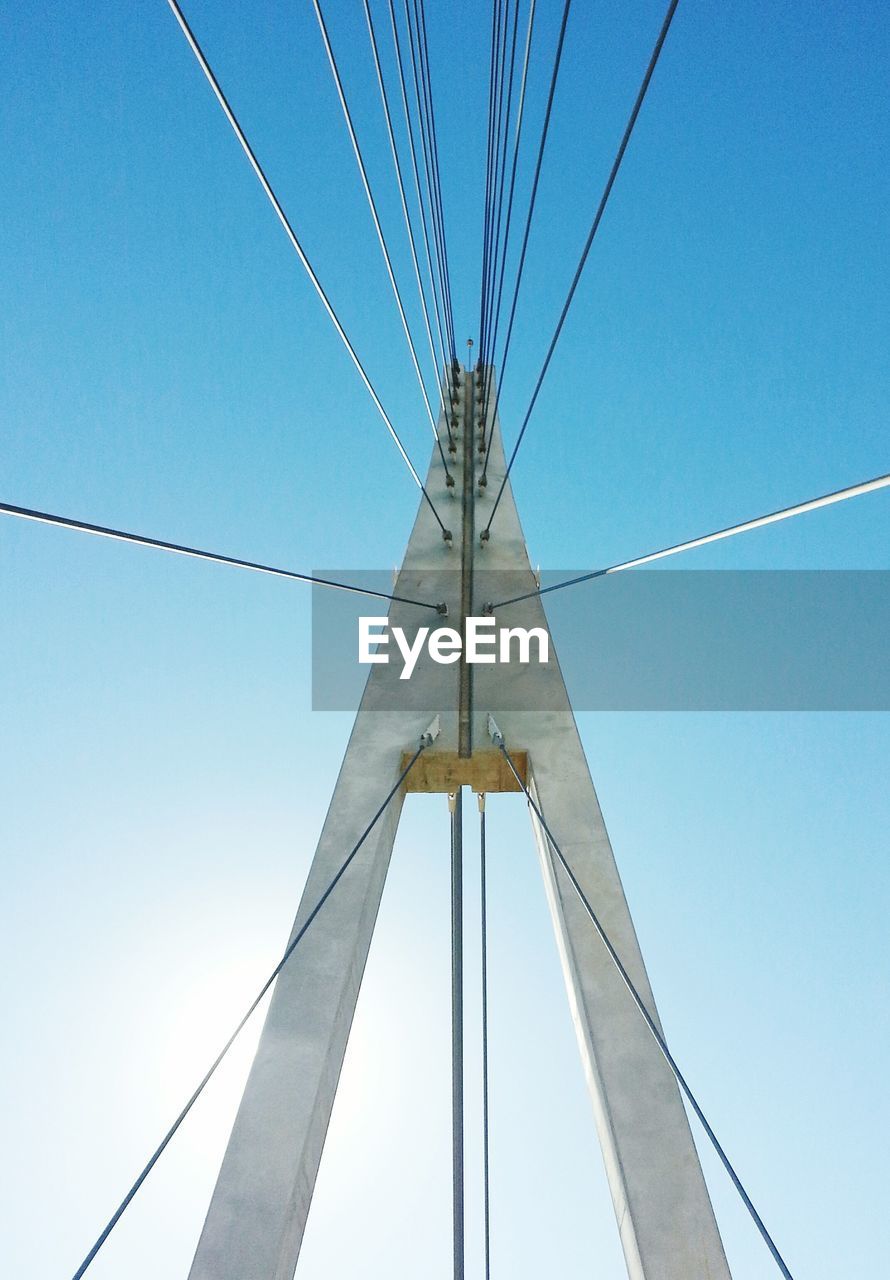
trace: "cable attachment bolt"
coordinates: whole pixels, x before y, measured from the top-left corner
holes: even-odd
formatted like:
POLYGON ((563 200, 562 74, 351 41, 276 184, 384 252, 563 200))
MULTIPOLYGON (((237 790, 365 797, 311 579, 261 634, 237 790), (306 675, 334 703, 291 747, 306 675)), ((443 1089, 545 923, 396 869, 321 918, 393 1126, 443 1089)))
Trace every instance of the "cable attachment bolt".
POLYGON ((493 616, 495 607, 493 602, 486 602, 483 606, 482 612, 484 616, 493 616))
POLYGON ((446 488, 450 489, 454 488, 455 484, 454 477, 450 473, 446 473, 446 488))
POLYGON ((447 602, 440 602, 435 605, 436 613, 440 616, 447 617, 449 612, 447 602))
POLYGON ((481 531, 480 536, 480 543, 484 545, 486 543, 490 540, 490 529, 486 528, 481 531))
POLYGON ((449 548, 453 545, 453 535, 450 529, 443 529, 442 534, 443 540, 449 548))

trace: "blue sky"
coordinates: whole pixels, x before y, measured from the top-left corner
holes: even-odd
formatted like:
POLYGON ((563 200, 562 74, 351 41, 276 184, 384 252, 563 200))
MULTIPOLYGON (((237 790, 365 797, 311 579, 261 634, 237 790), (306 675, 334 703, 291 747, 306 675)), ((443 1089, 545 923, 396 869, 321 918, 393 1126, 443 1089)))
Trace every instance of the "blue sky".
MULTIPOLYGON (((16 1277, 68 1276, 281 951, 349 730, 349 717, 309 712, 309 590, 7 520, 0 529, 3 749, 0 794, 4 960, 7 1255, 16 1277)), ((415 512, 415 490, 164 4, 79 6, 60 1, 4 16, 3 371, 0 393, 2 499, 292 567, 396 565, 415 512)), ((683 0, 514 474, 532 559, 549 568, 594 568, 887 470, 887 17, 879 3, 718 6, 683 0)), ((883 715, 586 715, 579 721, 668 1036, 796 1275, 875 1274, 890 1245, 879 1190, 886 1180, 888 718, 883 715)), ((301 1275, 449 1274, 449 1165, 447 824, 444 800, 407 805, 301 1264, 301 1275)), ((525 813, 503 797, 490 803, 494 1261, 498 1274, 619 1277, 624 1273, 525 813)), ((186 12, 416 462, 426 464, 429 434, 310 5, 192 2, 186 12)), ((659 4, 575 3, 501 411, 507 441, 514 438, 662 14, 659 4)), ((429 18, 458 335, 477 336, 488 19, 484 5, 430 3, 429 18)), ((196 1111, 90 1273, 97 1277, 185 1275, 250 1053, 247 1042, 196 1111)), ((888 568, 886 491, 692 554, 682 568, 888 568)), ((411 274, 360 8, 331 6, 330 26, 407 299, 411 274)), ((704 1160, 735 1276, 771 1276, 770 1259, 706 1153, 704 1160)), ((538 128, 560 5, 541 0, 528 137, 538 128)), ((470 1051, 470 1255, 479 1262, 478 1099, 470 1051)))

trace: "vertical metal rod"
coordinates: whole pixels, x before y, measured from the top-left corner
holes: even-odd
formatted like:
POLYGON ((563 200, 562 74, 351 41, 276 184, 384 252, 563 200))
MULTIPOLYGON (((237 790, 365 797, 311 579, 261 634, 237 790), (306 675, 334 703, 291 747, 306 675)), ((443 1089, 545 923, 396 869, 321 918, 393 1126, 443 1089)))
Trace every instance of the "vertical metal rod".
POLYGON ((490 1172, 489 1149, 489 1080, 488 1057, 488 974, 487 951, 487 876, 485 794, 481 793, 477 796, 480 814, 480 888, 481 910, 481 969, 482 1057, 483 1127, 483 1199, 484 1221, 484 1280, 490 1280, 490 1172))
MULTIPOLYGON (((475 404, 476 376, 468 366, 464 378, 463 460, 462 471, 462 512, 460 630, 465 635, 467 617, 473 613, 473 565, 475 530, 474 512, 475 494, 475 404)), ((458 753, 461 758, 469 758, 472 753, 472 666, 467 662, 465 650, 461 649, 459 672, 458 753)))
POLYGON ((464 1280, 464 1113, 463 1068, 463 899, 462 834, 462 792, 459 788, 451 799, 451 855, 452 965, 452 1117, 453 1139, 453 1280, 464 1280))

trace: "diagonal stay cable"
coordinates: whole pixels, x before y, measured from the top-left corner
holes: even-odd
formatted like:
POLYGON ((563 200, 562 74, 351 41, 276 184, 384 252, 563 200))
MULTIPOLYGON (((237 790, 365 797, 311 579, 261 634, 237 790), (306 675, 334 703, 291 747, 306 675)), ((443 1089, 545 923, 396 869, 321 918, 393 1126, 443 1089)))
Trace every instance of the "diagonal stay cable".
POLYGON ((610 958, 682 1092, 698 1119, 785 1280, 793 1280, 792 1275, 697 1100, 669 1049, 666 1042, 627 971, 572 868, 562 852, 540 809, 519 773, 500 733, 489 716, 490 730, 493 742, 503 755, 580 902, 593 925, 610 958))
POLYGON ((491 272, 492 216, 496 183, 496 161, 498 153, 498 131, 497 124, 499 97, 502 84, 500 70, 502 42, 502 17, 505 12, 506 0, 493 0, 490 63, 487 150, 486 161, 485 208, 482 285, 479 332, 480 361, 486 348, 488 284, 491 272))
POLYGON ((419 746, 311 912, 290 941, 284 953, 196 1088, 74 1274, 73 1280, 81 1280, 114 1228, 197 1101, 241 1032, 279 975, 353 861, 369 835, 404 782, 420 755, 433 742, 432 726, 421 738, 419 746))
MULTIPOLYGON (((530 196, 528 210, 518 264, 503 352, 493 417, 496 417, 508 357, 533 218, 539 182, 563 50, 571 0, 565 0, 547 101, 530 196)), ((494 433, 489 432, 489 438, 479 486, 484 488, 487 483, 487 472, 494 433)))
POLYGON ((390 22, 398 71, 401 97, 408 139, 414 188, 419 210, 426 262, 433 302, 437 333, 443 368, 450 362, 446 352, 444 331, 446 327, 443 317, 442 306, 433 264, 434 254, 430 244, 430 230, 422 191, 415 133, 410 109, 405 69, 395 9, 394 0, 388 0, 390 22))
POLYGON ((166 0, 261 185, 339 335, 405 463, 434 516, 446 541, 451 541, 451 535, 444 525, 388 414, 385 409, 287 217, 215 76, 177 1, 166 0))
MULTIPOLYGON (((439 155, 438 137, 436 125, 435 106, 424 0, 415 0, 415 10, 419 12, 419 49, 422 54, 428 106, 431 151, 436 182, 436 190, 442 241, 442 247, 453 347, 454 341, 453 312, 450 269, 448 256, 439 155)), ((452 358, 456 361, 456 350, 452 350, 452 358)))
POLYGON ((153 548, 189 557, 349 592, 443 612, 446 607, 442 604, 434 604, 337 581, 211 552, 150 537, 90 523, 50 513, 0 502, 0 513, 54 526, 87 533, 115 540, 153 548))
POLYGON ((453 485, 437 428, 433 410, 421 370, 415 346, 376 205, 337 63, 319 0, 312 0, 335 85, 372 217, 414 368, 427 412, 432 433, 438 447, 446 478, 453 485))
POLYGON ((487 537, 514 462, 526 430, 577 288, 632 134, 679 1, 671 0, 663 22, 598 206, 566 299, 537 381, 482 538, 487 537))
MULTIPOLYGON (((500 145, 497 209, 494 224, 494 249, 488 301, 486 309, 487 327, 484 350, 482 355, 484 390, 483 394, 482 433, 479 446, 485 452, 485 439, 486 417, 490 398, 493 375, 493 346, 500 319, 500 301, 495 311, 496 289, 499 263, 506 249, 506 243, 501 239, 509 134, 516 64, 516 53, 519 24, 519 0, 514 0, 513 12, 512 35, 503 129, 500 145)), ((506 40, 504 54, 506 60, 506 40)))
MULTIPOLYGON (((421 124, 421 137, 425 142, 428 165, 428 178, 434 229, 437 237, 441 262, 441 274, 452 361, 456 359, 456 353, 451 292, 441 187, 435 117, 430 71, 425 14, 423 0, 413 0, 414 15, 412 49, 413 58, 416 39, 415 86, 418 92, 418 111, 421 124)), ((407 0, 404 0, 410 35, 412 31, 407 0)))
POLYGON ((516 53, 519 24, 519 0, 514 0, 509 60, 506 55, 507 33, 511 28, 508 5, 506 14, 504 52, 505 66, 510 65, 505 95, 503 85, 503 74, 501 89, 503 126, 500 132, 496 214, 493 221, 494 234, 491 277, 489 283, 489 296, 486 310, 487 326, 483 359, 485 364, 491 364, 491 346, 492 336, 497 327, 498 317, 494 310, 498 266, 504 246, 501 233, 503 222, 505 185, 507 169, 507 153, 509 142, 509 128, 512 111, 516 64, 516 53))
POLYGON ((425 329, 439 393, 441 410, 444 416, 448 433, 449 445, 453 444, 450 416, 445 397, 447 388, 443 383, 439 370, 439 361, 436 354, 426 295, 423 284, 414 231, 410 215, 392 117, 369 0, 363 0, 365 14, 378 84, 380 91, 402 210, 409 242, 411 256, 424 320, 425 329))
POLYGON ((855 497, 890 486, 890 474, 886 474, 734 525, 616 564, 567 579, 506 600, 484 605, 484 612, 490 613, 496 609, 592 580, 637 567, 736 535, 775 523, 855 497))
POLYGON ((492 0, 492 9, 489 64, 488 115, 485 161, 485 177, 483 202, 480 304, 480 311, 478 329, 481 361, 482 336, 485 326, 485 310, 486 282, 488 274, 488 257, 489 213, 491 186, 491 171, 493 136, 495 69, 496 38, 498 15, 498 0, 492 0))
MULTIPOLYGON (((504 239, 495 305, 495 320, 490 347, 490 363, 494 363, 501 312, 506 265, 513 211, 528 72, 536 6, 536 0, 531 0, 529 11, 517 114, 511 174, 505 223, 504 239)), ((483 441, 488 425, 488 414, 493 376, 489 375, 486 381, 486 391, 482 419, 483 441)), ((487 486, 487 478, 481 488, 487 486)))
MULTIPOLYGON (((502 244, 500 259, 495 255, 491 285, 491 304, 497 317, 501 303, 512 207, 518 164, 518 152, 524 105, 531 40, 536 5, 534 0, 530 0, 527 29, 514 133, 514 141, 504 238, 502 244)), ((519 24, 519 0, 515 2, 510 81, 510 96, 512 96, 512 84, 515 74, 515 55, 519 24)), ((483 357, 486 363, 492 361, 498 323, 494 323, 488 336, 483 357)), ((509 111, 505 125, 503 143, 505 162, 509 135, 509 111)), ((506 162, 501 180, 501 199, 506 176, 506 162)))
POLYGON ((450 324, 444 263, 434 192, 425 102, 425 87, 422 81, 422 70, 419 61, 419 38, 408 0, 402 0, 413 90, 413 99, 419 138, 426 197, 425 206, 428 210, 431 235, 446 346, 450 362, 453 343, 453 335, 450 324))

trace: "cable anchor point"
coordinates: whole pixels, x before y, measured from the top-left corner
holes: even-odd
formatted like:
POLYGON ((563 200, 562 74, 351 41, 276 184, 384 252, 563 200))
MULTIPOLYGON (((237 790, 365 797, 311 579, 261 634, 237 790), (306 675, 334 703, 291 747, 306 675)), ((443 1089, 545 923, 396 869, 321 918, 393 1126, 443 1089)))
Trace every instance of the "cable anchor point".
POLYGON ((504 748, 505 744, 505 740, 498 727, 496 722, 489 712, 487 719, 488 732, 494 746, 498 748, 504 748))
POLYGON ((421 748, 429 748, 440 734, 440 717, 438 713, 420 736, 420 744, 421 748))

